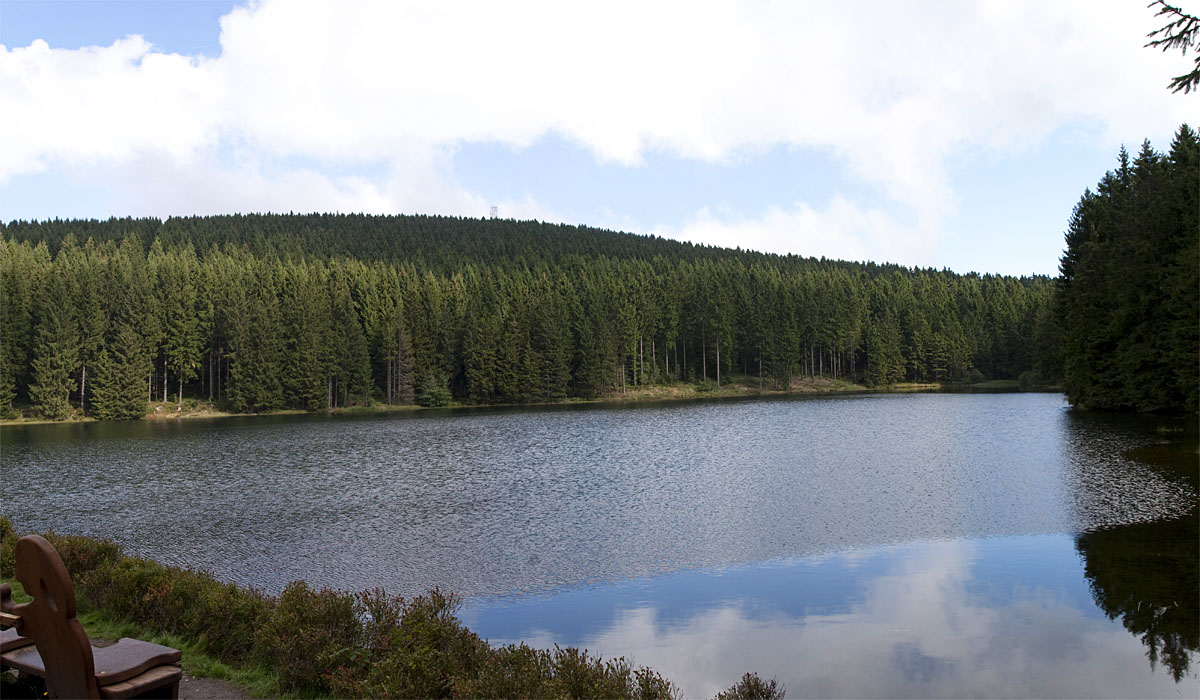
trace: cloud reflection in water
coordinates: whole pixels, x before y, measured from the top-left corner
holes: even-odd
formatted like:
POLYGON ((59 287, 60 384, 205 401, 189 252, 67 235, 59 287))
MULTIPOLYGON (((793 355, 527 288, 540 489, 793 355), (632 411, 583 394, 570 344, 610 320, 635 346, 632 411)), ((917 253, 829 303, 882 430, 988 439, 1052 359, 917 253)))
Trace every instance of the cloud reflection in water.
POLYGON ((788 697, 1107 697, 1196 696, 1200 686, 1194 673, 1177 685, 1168 672, 1152 671, 1139 640, 1105 617, 1091 601, 1070 536, 1030 537, 926 542, 851 554, 710 572, 694 572, 614 586, 574 590, 547 599, 481 602, 463 612, 466 622, 495 643, 522 640, 534 646, 578 645, 605 656, 624 656, 651 667, 681 685, 687 697, 712 697, 750 669, 786 683, 788 697), (781 598, 777 587, 790 584, 792 595, 781 598), (578 617, 556 614, 572 608, 578 617), (593 612, 591 625, 579 623, 593 612))

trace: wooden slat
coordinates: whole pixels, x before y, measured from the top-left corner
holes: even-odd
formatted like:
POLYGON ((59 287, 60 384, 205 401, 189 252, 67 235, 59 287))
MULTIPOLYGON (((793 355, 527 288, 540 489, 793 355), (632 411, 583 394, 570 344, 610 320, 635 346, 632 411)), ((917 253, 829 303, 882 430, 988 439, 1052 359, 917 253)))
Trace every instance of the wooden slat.
POLYGON ((0 631, 0 653, 7 652, 25 646, 34 644, 34 640, 28 637, 21 636, 14 627, 0 631))
POLYGON ((122 638, 115 644, 105 647, 92 647, 96 680, 101 687, 127 680, 157 666, 169 664, 178 664, 181 659, 181 652, 175 649, 131 638, 122 638))
POLYGON ((170 697, 178 697, 178 684, 182 676, 182 670, 176 666, 159 666, 129 680, 120 683, 99 687, 100 698, 133 698, 154 689, 174 685, 170 697))
POLYGON ((11 668, 25 673, 43 678, 45 677, 45 669, 44 664, 35 646, 29 645, 0 655, 0 664, 7 668, 11 668))
POLYGON ((21 616, 5 612, 0 612, 0 626, 6 627, 10 627, 19 625, 21 621, 21 616))

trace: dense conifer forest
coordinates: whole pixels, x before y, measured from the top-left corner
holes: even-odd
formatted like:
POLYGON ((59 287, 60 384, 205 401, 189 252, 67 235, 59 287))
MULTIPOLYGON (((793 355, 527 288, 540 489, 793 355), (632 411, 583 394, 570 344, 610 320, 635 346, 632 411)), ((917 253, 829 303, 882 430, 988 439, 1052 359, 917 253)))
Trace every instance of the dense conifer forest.
POLYGON ((1035 368, 1035 338, 1054 337, 1050 279, 1000 277, 752 253, 587 228, 514 221, 417 216, 313 215, 240 215, 181 218, 14 222, 1 226, 3 295, 0 406, 31 406, 45 418, 143 416, 149 402, 200 398, 241 413, 290 408, 313 410, 365 403, 526 403, 619 392, 633 386, 687 381, 718 387, 734 374, 768 388, 787 388, 797 376, 825 376, 880 386, 901 381, 955 381, 1016 377, 1035 368))
POLYGON ((529 403, 625 391, 628 387, 680 382, 718 386, 733 375, 772 389, 788 388, 796 377, 829 377, 878 386, 904 381, 966 382, 987 378, 1062 381, 1072 403, 1091 408, 1198 411, 1200 386, 1200 146, 1195 132, 1184 124, 1165 155, 1146 142, 1133 158, 1122 148, 1117 167, 1084 194, 1070 218, 1059 278, 1016 278, 754 253, 587 228, 516 221, 417 216, 259 215, 0 223, 0 335, 0 407, 29 406, 48 419, 141 417, 151 401, 208 400, 237 413, 292 408, 314 410, 359 404, 529 403))
POLYGON ((1200 147, 1196 132, 1184 124, 1178 131, 1167 154, 1156 152, 1147 140, 1133 159, 1122 147, 1116 169, 1104 175, 1094 192, 1086 190, 1073 212, 1066 235, 1067 248, 1060 265, 1058 306, 1063 336, 1064 386, 1071 403, 1088 408, 1197 412, 1200 407, 1200 147))

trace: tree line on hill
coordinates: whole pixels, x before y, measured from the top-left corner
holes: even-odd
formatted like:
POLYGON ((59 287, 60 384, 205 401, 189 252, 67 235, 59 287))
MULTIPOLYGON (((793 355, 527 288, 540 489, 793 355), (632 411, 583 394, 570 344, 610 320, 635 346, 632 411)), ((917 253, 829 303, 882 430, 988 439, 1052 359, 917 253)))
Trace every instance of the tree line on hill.
POLYGON ((768 388, 788 388, 795 377, 831 377, 877 386, 903 381, 962 382, 988 378, 1060 381, 1073 404, 1094 408, 1197 411, 1200 391, 1200 148, 1195 131, 1183 124, 1166 155, 1144 143, 1136 158, 1121 149, 1117 167, 1082 197, 1070 218, 1059 278, 1012 278, 729 250, 588 228, 525 222, 420 216, 258 215, 0 223, 0 408, 27 405, 52 420, 80 414, 112 419, 144 415, 149 402, 201 398, 242 413, 291 408, 315 410, 375 401, 392 404, 501 403, 545 402, 674 381, 719 385, 733 374, 768 388))
POLYGON ((311 215, 242 215, 157 219, 21 222, 0 225, 0 336, 0 407, 27 405, 53 420, 81 414, 104 418, 141 417, 150 402, 202 398, 239 413, 288 408, 315 410, 375 401, 393 404, 522 403, 593 396, 634 386, 687 381, 718 386, 733 374, 766 388, 786 388, 797 377, 831 377, 880 386, 902 381, 960 381, 1016 377, 1036 369, 1053 379, 1056 335, 1052 279, 976 275, 721 249, 595 229, 524 222, 417 216, 311 215))

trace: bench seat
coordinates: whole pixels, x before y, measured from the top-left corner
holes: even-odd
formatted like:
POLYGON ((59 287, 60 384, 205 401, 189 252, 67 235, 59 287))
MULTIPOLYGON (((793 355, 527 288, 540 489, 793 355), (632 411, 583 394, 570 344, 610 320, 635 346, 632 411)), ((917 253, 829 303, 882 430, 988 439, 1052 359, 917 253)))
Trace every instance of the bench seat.
POLYGON ((107 698, 156 697, 177 698, 182 672, 180 668, 181 651, 128 637, 104 648, 92 645, 77 617, 75 594, 68 572, 59 554, 46 539, 37 535, 28 535, 18 540, 14 549, 15 573, 25 590, 34 594, 31 602, 16 604, 12 601, 10 584, 0 584, 0 627, 17 629, 4 635, 5 649, 0 655, 0 666, 13 669, 26 676, 43 678, 48 696, 64 698, 107 698), (34 644, 22 643, 21 636, 33 639, 34 644))
POLYGON ((31 645, 35 642, 33 639, 19 635, 15 628, 9 628, 0 630, 0 653, 4 653, 27 645, 31 645))
MULTIPOLYGON (((126 698, 144 694, 149 691, 178 682, 181 677, 181 670, 178 665, 181 659, 181 651, 168 647, 130 638, 123 638, 116 643, 105 647, 92 646, 96 680, 102 698, 126 698)), ((45 678, 46 670, 42 659, 34 645, 28 644, 0 654, 0 665, 33 676, 45 678)))

